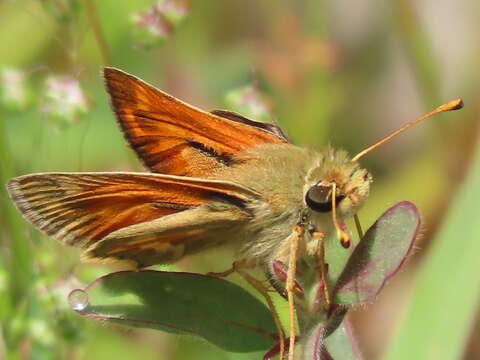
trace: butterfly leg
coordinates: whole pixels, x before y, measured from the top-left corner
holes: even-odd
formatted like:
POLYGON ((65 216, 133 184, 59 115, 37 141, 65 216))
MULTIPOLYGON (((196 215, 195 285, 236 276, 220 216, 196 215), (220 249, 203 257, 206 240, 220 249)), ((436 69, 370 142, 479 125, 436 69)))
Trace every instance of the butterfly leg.
POLYGON ((234 270, 246 281, 261 294, 264 298, 271 313, 276 327, 279 335, 279 359, 283 359, 285 350, 285 332, 281 324, 280 319, 273 302, 268 292, 268 288, 260 281, 249 274, 245 271, 241 269, 234 270))
POLYGON ((237 270, 253 268, 256 265, 250 261, 246 259, 241 259, 241 260, 233 262, 230 268, 222 272, 210 272, 205 275, 215 277, 221 278, 226 277, 234 273, 239 271, 237 270))
POLYGON ((236 261, 232 264, 231 268, 223 272, 213 272, 207 273, 208 276, 221 277, 225 277, 230 275, 235 272, 238 274, 254 288, 263 296, 271 313, 276 327, 279 335, 279 359, 283 359, 285 350, 285 332, 281 324, 280 319, 272 300, 268 293, 268 289, 258 280, 246 272, 245 269, 252 268, 255 264, 247 259, 241 259, 243 260, 236 261))
POLYGON ((327 280, 328 269, 328 265, 325 261, 325 235, 320 232, 315 232, 311 235, 318 240, 317 245, 317 249, 316 253, 317 257, 320 278, 323 288, 324 295, 327 306, 327 311, 329 310, 333 302, 332 295, 329 288, 327 280))
POLYGON ((297 254, 299 243, 300 238, 303 234, 304 228, 298 225, 294 229, 294 230, 289 240, 290 244, 289 263, 286 282, 286 289, 289 308, 290 335, 288 356, 288 360, 294 360, 294 350, 296 338, 296 329, 295 306, 295 278, 296 274, 297 254))
POLYGON ((361 240, 363 238, 364 232, 363 232, 359 217, 358 218, 358 214, 355 214, 354 217, 355 224, 357 231, 357 232, 359 236, 359 240, 361 240))

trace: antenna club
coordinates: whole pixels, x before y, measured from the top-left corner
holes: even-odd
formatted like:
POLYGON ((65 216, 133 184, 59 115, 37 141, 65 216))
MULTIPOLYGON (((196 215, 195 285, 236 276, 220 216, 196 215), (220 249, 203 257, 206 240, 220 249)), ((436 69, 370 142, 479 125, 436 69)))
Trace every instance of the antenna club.
POLYGON ((458 110, 464 107, 464 105, 463 100, 459 98, 460 99, 453 100, 449 102, 438 107, 436 111, 441 112, 447 111, 451 111, 458 110))

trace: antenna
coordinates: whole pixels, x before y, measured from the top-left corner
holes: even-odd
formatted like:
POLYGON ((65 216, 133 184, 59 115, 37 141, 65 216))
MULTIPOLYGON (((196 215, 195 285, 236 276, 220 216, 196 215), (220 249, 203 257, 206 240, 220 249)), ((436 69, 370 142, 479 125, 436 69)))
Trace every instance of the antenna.
POLYGON ((354 162, 356 161, 371 151, 382 145, 406 130, 416 124, 432 116, 443 112, 457 110, 462 108, 464 104, 461 99, 456 99, 438 107, 434 110, 414 120, 409 122, 399 129, 393 132, 385 137, 379 141, 368 147, 353 157, 351 161, 354 162))

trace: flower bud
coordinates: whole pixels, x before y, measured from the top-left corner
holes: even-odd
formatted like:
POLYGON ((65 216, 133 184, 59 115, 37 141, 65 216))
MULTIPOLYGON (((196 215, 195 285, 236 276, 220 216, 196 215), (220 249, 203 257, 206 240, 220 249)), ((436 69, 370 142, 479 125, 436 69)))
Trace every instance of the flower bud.
POLYGON ((25 73, 19 69, 11 68, 3 68, 0 72, 0 105, 9 110, 24 110, 31 102, 31 94, 27 85, 25 73))
POLYGON ((272 116, 272 110, 270 105, 264 96, 263 96, 255 85, 250 85, 233 90, 228 93, 225 98, 225 102, 228 108, 235 110, 243 115, 256 121, 271 122, 272 116))
POLYGON ((166 39, 170 37, 178 26, 188 13, 188 5, 185 1, 173 0, 160 0, 150 8, 142 12, 137 13, 132 16, 133 30, 133 37, 136 44, 147 49, 162 45, 166 39))
POLYGON ((66 76, 51 76, 46 80, 44 94, 41 110, 54 119, 66 123, 70 124, 78 122, 81 116, 88 112, 89 107, 86 96, 81 88, 78 80, 72 77, 66 76))

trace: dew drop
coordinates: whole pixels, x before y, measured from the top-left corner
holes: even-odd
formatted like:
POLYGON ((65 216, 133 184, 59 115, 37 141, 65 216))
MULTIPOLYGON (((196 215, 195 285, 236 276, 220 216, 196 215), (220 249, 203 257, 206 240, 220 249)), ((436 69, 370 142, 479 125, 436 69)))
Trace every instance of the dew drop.
POLYGON ((71 291, 69 295, 68 296, 68 301, 70 305, 75 311, 80 312, 84 311, 87 307, 89 304, 88 294, 83 290, 79 289, 74 289, 76 290, 71 291))

